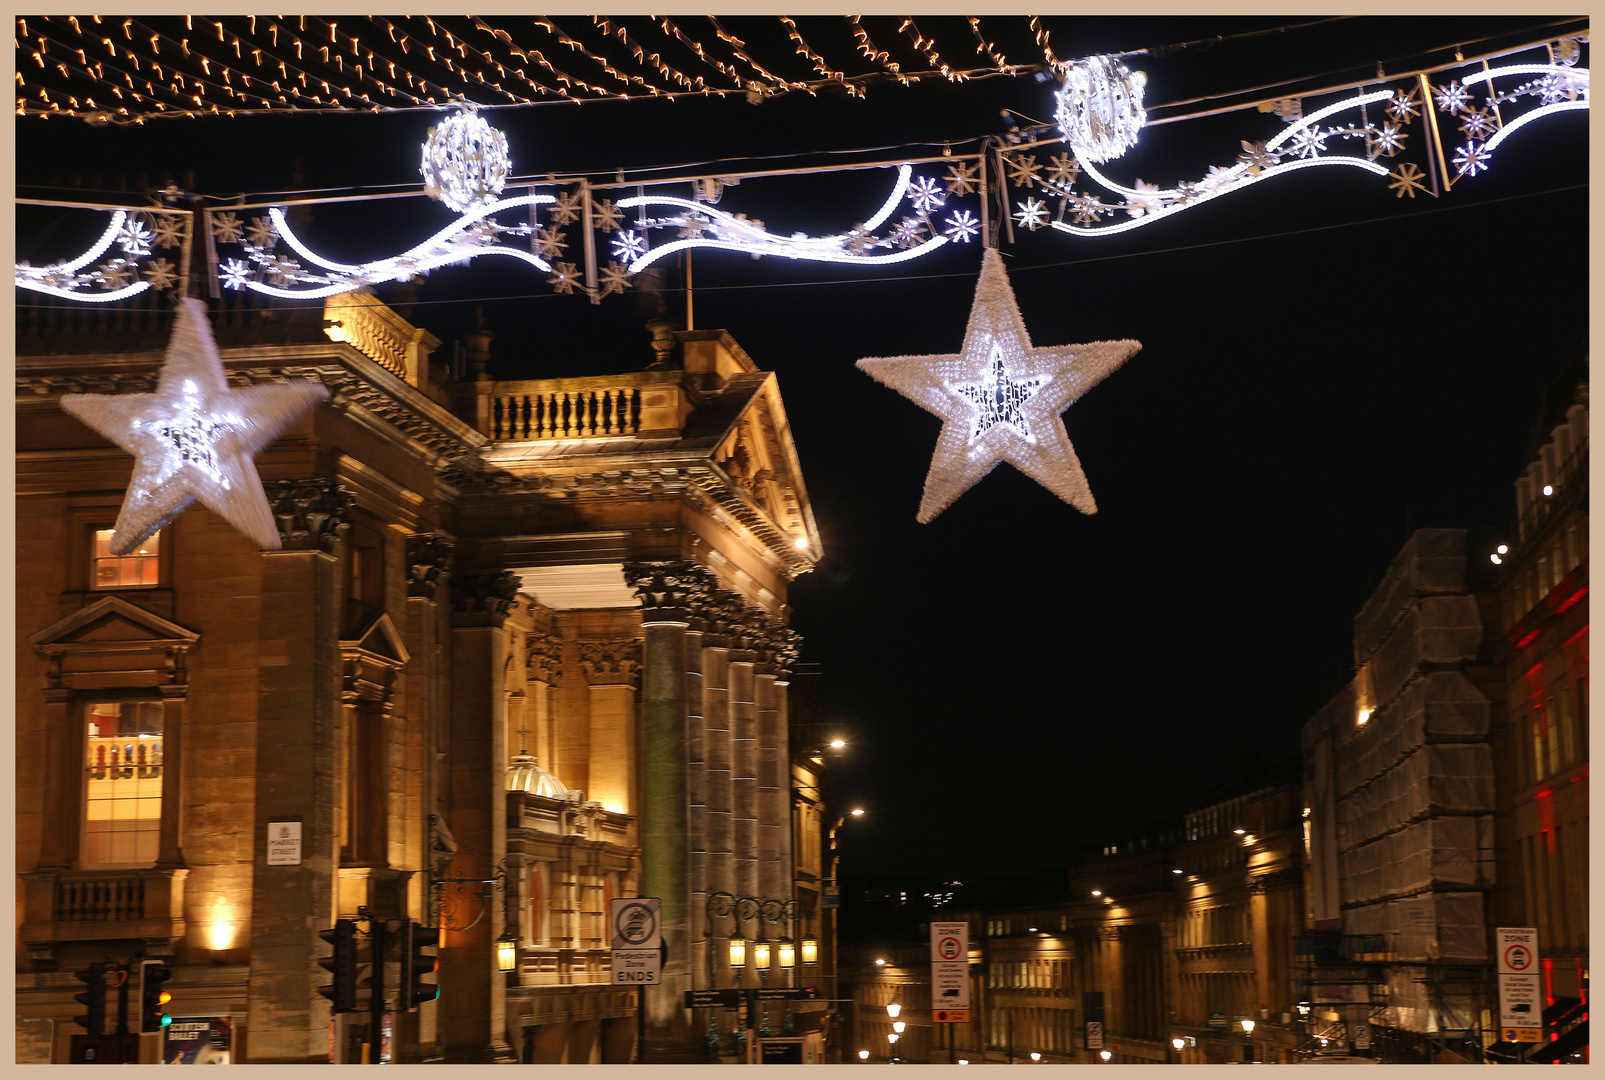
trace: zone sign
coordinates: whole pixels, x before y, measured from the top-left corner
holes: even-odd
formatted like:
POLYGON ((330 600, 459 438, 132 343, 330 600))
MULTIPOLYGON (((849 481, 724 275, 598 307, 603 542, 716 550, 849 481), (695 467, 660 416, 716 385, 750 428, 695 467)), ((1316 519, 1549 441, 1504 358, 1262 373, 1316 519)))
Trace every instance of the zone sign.
POLYGON ((1499 974, 1525 975, 1535 973, 1538 957, 1535 927, 1501 927, 1496 929, 1496 956, 1499 974))

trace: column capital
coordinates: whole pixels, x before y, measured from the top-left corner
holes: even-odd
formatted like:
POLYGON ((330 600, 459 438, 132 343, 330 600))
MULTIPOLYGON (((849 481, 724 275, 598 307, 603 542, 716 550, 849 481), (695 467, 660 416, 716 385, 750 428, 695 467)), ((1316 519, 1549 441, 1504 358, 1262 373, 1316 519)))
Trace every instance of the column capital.
POLYGON ((714 588, 712 574, 698 563, 689 560, 627 561, 622 565, 626 581, 635 592, 642 606, 643 621, 688 624, 699 599, 714 588))
POLYGON ((619 640, 581 640, 578 644, 582 665, 588 684, 592 686, 615 685, 635 685, 641 669, 642 656, 641 643, 632 638, 619 640))
POLYGON ((454 627, 501 627, 510 613, 521 583, 521 577, 509 570, 489 570, 454 574, 450 576, 451 598, 453 607, 452 622, 454 627))
POLYGON ((528 679, 553 685, 561 675, 561 639, 553 635, 532 633, 525 638, 525 663, 528 679))
POLYGON ((277 527, 282 549, 288 551, 317 551, 332 555, 335 542, 347 525, 346 515, 354 501, 354 493, 329 477, 312 477, 303 479, 264 482, 263 487, 277 527))
POLYGON ((406 542, 406 560, 408 575, 408 597, 436 601, 439 587, 447 572, 446 568, 449 557, 455 546, 454 542, 437 533, 419 533, 408 536, 406 542))

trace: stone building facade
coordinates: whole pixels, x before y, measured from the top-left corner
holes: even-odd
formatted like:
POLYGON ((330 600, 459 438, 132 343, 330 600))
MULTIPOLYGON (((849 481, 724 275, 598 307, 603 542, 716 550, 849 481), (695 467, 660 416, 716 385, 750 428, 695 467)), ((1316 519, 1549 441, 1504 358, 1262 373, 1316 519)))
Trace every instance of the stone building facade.
MULTIPOLYGON (((257 457, 283 547, 263 552, 207 510, 191 508, 129 557, 112 556, 104 542, 130 477, 130 458, 61 412, 61 394, 150 390, 171 323, 163 312, 24 312, 18 337, 17 846, 18 1061, 68 1061, 79 970, 92 961, 164 958, 174 967, 172 1015, 224 1021, 235 1063, 354 1061, 376 1042, 365 1012, 329 1017, 319 931, 355 914, 440 925, 439 1000, 393 1016, 394 1061, 571 1062, 628 1061, 634 1049, 636 993, 610 984, 608 901, 641 894, 663 899, 665 982, 646 993, 646 1060, 698 1061, 735 1052, 734 1016, 696 1014, 681 1005, 685 989, 731 985, 725 926, 705 917, 714 893, 777 903, 782 916, 758 927, 772 939, 797 936, 814 911, 794 902, 794 878, 823 879, 817 845, 795 854, 787 686, 800 641, 788 627, 787 583, 811 568, 821 549, 777 385, 723 331, 679 331, 650 370, 591 378, 497 382, 484 374, 490 332, 468 335, 469 380, 456 382, 431 355, 440 342, 370 296, 350 293, 301 315, 224 303, 212 319, 230 383, 317 378, 333 396, 257 457), (268 829, 299 825, 300 862, 267 865, 268 829), (499 970, 497 952, 511 940, 514 970, 499 970)), ((143 1036, 141 1060, 157 1060, 159 1036, 143 1036)), ((772 984, 809 976, 807 966, 769 975, 772 984)))

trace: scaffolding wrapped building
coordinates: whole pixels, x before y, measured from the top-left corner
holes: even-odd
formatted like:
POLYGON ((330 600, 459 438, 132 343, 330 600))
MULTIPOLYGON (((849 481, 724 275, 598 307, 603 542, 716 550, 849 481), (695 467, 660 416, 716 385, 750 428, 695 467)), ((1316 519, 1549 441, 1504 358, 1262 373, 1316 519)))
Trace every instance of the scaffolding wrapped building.
POLYGON ((1371 1023, 1433 1041, 1477 1038, 1486 1004, 1480 973, 1488 962, 1484 894, 1494 883, 1494 765, 1489 742, 1490 702, 1472 679, 1485 640, 1484 619, 1466 584, 1466 536, 1464 530, 1420 530, 1414 533, 1354 622, 1355 677, 1304 729, 1309 925, 1353 946, 1310 962, 1310 1000, 1315 1011, 1352 1025, 1367 1012, 1371 1023), (1337 977, 1344 964, 1350 965, 1352 978, 1337 977))

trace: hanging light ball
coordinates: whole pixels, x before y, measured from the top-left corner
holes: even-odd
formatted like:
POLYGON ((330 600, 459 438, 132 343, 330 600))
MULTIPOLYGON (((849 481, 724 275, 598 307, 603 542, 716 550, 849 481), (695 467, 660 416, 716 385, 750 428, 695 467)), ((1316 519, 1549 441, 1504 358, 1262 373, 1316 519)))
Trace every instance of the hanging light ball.
POLYGON ((443 202, 454 211, 464 212, 494 199, 502 191, 511 168, 506 136, 478 117, 471 107, 465 107, 429 130, 422 151, 421 171, 426 195, 443 202))
POLYGON ((1107 56, 1093 56, 1070 64, 1065 71, 1061 88, 1056 92, 1057 104, 1055 118, 1066 140, 1080 158, 1096 163, 1113 160, 1135 145, 1139 133, 1147 118, 1141 101, 1147 76, 1140 72, 1131 72, 1117 59, 1107 56))

